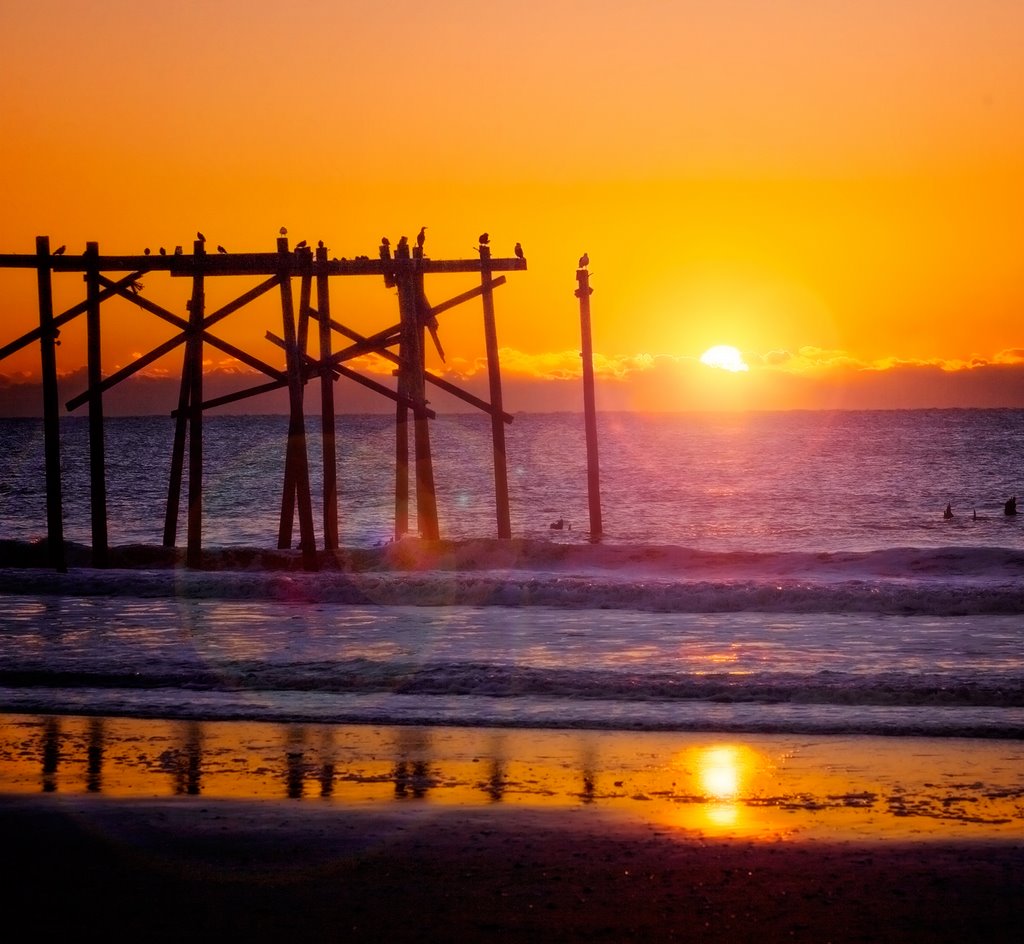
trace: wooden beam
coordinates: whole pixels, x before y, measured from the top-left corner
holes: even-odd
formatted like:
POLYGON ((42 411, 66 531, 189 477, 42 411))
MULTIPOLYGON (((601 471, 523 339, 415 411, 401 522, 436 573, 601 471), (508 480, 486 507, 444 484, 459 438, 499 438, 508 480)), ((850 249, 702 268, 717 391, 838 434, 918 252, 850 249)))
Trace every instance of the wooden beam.
MULTIPOLYGON (((431 313, 435 316, 441 313, 482 295, 485 287, 481 285, 473 288, 437 305, 431 307, 431 313)), ((488 286, 490 290, 505 284, 507 280, 504 276, 499 276, 498 278, 491 280, 488 286)))

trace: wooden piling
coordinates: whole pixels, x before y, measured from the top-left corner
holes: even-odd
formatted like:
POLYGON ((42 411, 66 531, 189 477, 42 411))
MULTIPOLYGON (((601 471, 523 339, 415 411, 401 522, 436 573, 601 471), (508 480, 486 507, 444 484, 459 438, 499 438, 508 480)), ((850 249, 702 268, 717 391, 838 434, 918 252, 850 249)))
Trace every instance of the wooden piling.
POLYGON ((184 467, 184 458, 189 412, 189 400, 191 389, 189 352, 186 342, 179 393, 178 404, 175 414, 175 432, 173 441, 163 540, 163 547, 174 547, 177 539, 177 524, 180 507, 180 500, 184 467))
MULTIPOLYGON (((430 314, 425 301, 422 268, 414 262, 414 268, 405 284, 408 296, 403 298, 403 288, 399 288, 400 304, 411 310, 410 338, 412 342, 409 358, 414 367, 411 376, 412 395, 418 406, 414 413, 414 446, 418 529, 421 537, 428 540, 440 540, 439 527, 430 438, 429 419, 425 411, 425 339, 426 321, 430 314)), ((422 260, 422 248, 413 249, 415 260, 422 260)))
POLYGON ((590 307, 590 296, 593 292, 589 284, 589 272, 586 267, 577 268, 576 277, 578 284, 575 294, 579 301, 581 329, 581 345, 587 460, 587 475, 590 527, 590 541, 599 541, 603 536, 595 397, 590 307))
POLYGON ((38 296, 40 325, 40 348, 43 402, 45 472, 47 505, 47 551, 50 565, 62 573, 67 571, 63 530, 62 485, 60 455, 59 402, 56 362, 57 330, 54 325, 49 238, 40 235, 36 240, 38 296))
MULTIPOLYGON (((324 549, 335 550, 339 545, 339 516, 337 482, 336 420, 334 398, 334 380, 329 370, 323 368, 320 375, 322 459, 323 465, 323 507, 324 549)), ((317 311, 319 335, 319 355, 321 364, 326 364, 331 356, 332 346, 331 314, 329 292, 329 278, 326 271, 327 249, 322 246, 316 250, 317 272, 317 311)))
POLYGON ((289 426, 286 453, 286 472, 290 466, 294 491, 298 508, 300 540, 304 569, 315 572, 318 568, 312 513, 307 446, 305 432, 303 400, 304 391, 302 353, 299 349, 290 273, 292 264, 286 236, 277 240, 279 262, 283 328, 289 396, 289 426))
POLYGON ((95 261, 99 256, 98 242, 87 242, 86 255, 90 262, 85 274, 87 303, 86 317, 87 329, 87 372, 89 388, 88 419, 90 458, 90 490, 92 562, 95 567, 105 567, 108 560, 108 543, 104 420, 101 387, 102 380, 100 310, 100 275, 95 261))
POLYGON ((188 378, 189 419, 187 534, 186 565, 196 570, 201 566, 202 552, 203 469, 203 324, 205 308, 205 243, 197 239, 194 243, 193 287, 189 304, 188 335, 185 348, 185 372, 188 378))
POLYGON ((511 539, 511 529, 505 437, 503 415, 503 403, 496 326, 493 299, 492 272, 490 266, 491 255, 489 246, 481 242, 479 249, 481 264, 481 294, 482 298, 491 408, 492 447, 494 471, 497 535, 499 539, 511 539))

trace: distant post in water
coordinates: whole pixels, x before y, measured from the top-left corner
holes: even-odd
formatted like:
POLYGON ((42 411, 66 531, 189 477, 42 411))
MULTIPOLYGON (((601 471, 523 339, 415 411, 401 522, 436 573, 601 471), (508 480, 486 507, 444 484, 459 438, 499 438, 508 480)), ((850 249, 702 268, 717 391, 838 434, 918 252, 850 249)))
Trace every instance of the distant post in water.
POLYGON ((592 290, 589 285, 588 257, 585 253, 576 272, 578 287, 575 294, 579 301, 581 328, 581 347, 587 456, 587 473, 590 525, 590 541, 598 541, 603 535, 600 490, 597 431, 591 330, 590 297, 592 290))
POLYGON ((60 455, 59 411, 55 347, 58 331, 54 328, 49 237, 40 236, 36 238, 38 291, 40 323, 40 347, 43 400, 45 471, 47 502, 47 551, 50 564, 61 573, 67 571, 63 532, 62 491, 60 455))

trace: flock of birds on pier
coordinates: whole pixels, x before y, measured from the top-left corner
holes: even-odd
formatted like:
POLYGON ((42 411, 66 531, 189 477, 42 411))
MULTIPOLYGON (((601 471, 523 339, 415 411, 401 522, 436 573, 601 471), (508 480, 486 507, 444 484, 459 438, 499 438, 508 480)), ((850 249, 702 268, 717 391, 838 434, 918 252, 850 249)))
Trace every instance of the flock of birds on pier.
MULTIPOLYGON (((417 247, 422 251, 425 243, 427 225, 420 228, 416 238, 417 247)), ((484 231, 478 238, 479 245, 475 248, 479 252, 481 246, 489 246, 490 240, 489 232, 484 231)), ((525 255, 521 243, 517 241, 514 246, 514 254, 517 259, 525 261, 525 255)), ((409 241, 407 236, 402 236, 397 245, 397 249, 403 252, 408 250, 409 241)), ((581 269, 589 267, 589 255, 585 252, 579 259, 577 268, 581 269)), ((52 252, 52 256, 62 256, 66 251, 66 246, 62 245, 52 252)), ((390 249, 390 241, 387 236, 381 238, 381 248, 390 249)), ((201 231, 197 231, 196 235, 197 241, 205 245, 206 237, 201 231)), ((298 250, 307 248, 309 243, 305 240, 301 240, 294 248, 298 250)), ((221 254, 228 254, 228 250, 219 243, 216 248, 217 252, 221 254)), ((174 255, 179 256, 183 254, 183 248, 179 245, 174 248, 174 255)), ((167 250, 162 245, 158 251, 161 256, 167 256, 167 250)), ((281 236, 287 235, 287 227, 281 226, 279 232, 281 236)), ((147 246, 144 250, 144 255, 149 256, 152 252, 147 246)), ((325 244, 322 239, 318 243, 318 248, 323 249, 325 244)), ((363 259, 370 258, 364 256, 356 258, 363 259)))

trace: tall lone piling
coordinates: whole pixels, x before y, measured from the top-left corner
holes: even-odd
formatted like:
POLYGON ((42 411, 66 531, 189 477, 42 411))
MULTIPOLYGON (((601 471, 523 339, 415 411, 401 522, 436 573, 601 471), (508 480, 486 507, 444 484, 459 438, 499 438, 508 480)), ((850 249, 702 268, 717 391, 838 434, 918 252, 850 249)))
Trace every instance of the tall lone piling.
POLYGON ((593 291, 589 284, 589 258, 585 255, 580 259, 581 264, 575 273, 578 284, 575 294, 579 301, 581 332, 581 350, 586 438, 588 495, 590 526, 590 541, 599 541, 603 535, 598 448, 591 327, 590 296, 593 291))

